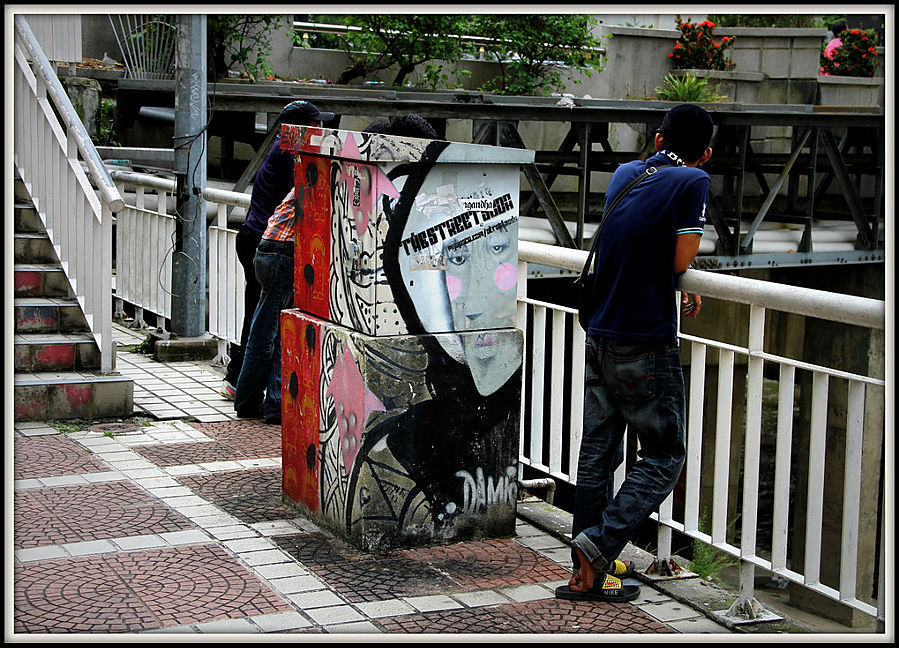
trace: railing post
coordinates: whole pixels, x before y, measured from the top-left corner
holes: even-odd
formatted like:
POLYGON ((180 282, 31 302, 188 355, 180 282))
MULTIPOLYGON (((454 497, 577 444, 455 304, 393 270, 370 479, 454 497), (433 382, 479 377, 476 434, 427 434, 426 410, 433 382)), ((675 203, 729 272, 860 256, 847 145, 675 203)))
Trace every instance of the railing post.
POLYGON ((752 304, 750 311, 748 352, 746 429, 744 442, 740 572, 740 585, 738 598, 724 616, 735 622, 768 621, 782 618, 771 613, 758 602, 754 595, 755 566, 749 561, 755 557, 756 549, 760 452, 761 441, 764 361, 761 355, 764 351, 765 309, 752 304))
MULTIPOLYGON (((524 339, 523 344, 526 349, 528 332, 527 329, 527 304, 523 301, 527 296, 527 273, 528 263, 524 261, 519 260, 518 264, 517 303, 517 327, 521 330, 524 339)), ((524 457, 525 402, 524 391, 528 367, 527 359, 528 354, 523 352, 522 363, 522 393, 520 414, 519 447, 519 457, 524 457)), ((519 467, 519 478, 522 474, 521 466, 519 467)))

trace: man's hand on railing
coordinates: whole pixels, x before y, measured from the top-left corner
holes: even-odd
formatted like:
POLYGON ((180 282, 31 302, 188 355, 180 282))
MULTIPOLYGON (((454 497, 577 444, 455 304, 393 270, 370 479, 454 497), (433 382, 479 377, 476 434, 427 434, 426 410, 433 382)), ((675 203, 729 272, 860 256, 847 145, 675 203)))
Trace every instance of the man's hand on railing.
POLYGON ((701 308, 701 295, 689 293, 684 292, 682 295, 683 316, 694 318, 698 316, 701 308))

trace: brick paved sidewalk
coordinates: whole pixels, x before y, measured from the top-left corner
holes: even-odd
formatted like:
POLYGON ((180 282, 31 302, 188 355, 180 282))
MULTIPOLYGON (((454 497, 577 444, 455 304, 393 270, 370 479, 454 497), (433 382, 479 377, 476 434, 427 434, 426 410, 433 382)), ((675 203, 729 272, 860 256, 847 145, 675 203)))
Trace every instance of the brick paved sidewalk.
MULTIPOLYGON (((376 556, 359 552, 299 516, 281 501, 280 428, 257 421, 236 421, 218 413, 203 423, 172 418, 141 425, 104 425, 65 434, 43 423, 16 423, 14 445, 14 551, 13 616, 15 633, 180 633, 272 633, 466 633, 499 634, 727 632, 713 622, 645 585, 633 604, 580 603, 554 599, 553 588, 567 581, 570 564, 564 544, 521 521, 516 537, 412 549, 376 556)), ((200 363, 194 367, 146 364, 143 358, 124 359, 152 376, 154 369, 190 374, 196 367, 215 378, 215 372, 200 363)), ((180 417, 193 416, 190 408, 215 408, 215 398, 206 393, 194 402, 179 401, 180 417)), ((152 383, 145 397, 154 399, 152 383)))

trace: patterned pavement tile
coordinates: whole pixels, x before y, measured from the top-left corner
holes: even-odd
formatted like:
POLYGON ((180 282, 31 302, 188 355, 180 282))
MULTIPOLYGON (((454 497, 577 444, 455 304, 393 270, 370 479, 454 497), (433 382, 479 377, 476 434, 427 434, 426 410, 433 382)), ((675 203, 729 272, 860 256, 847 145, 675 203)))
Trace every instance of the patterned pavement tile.
POLYGON ((216 545, 202 545, 150 551, 113 554, 66 560, 55 560, 16 566, 14 593, 14 623, 16 632, 128 632, 293 611, 291 606, 216 545))
POLYGON ((468 542, 449 545, 419 548, 406 552, 410 555, 449 575, 466 589, 491 589, 570 578, 569 572, 510 538, 468 542))
POLYGON ((130 482, 109 482, 84 486, 72 486, 26 490, 14 493, 14 547, 18 549, 70 542, 87 541, 193 529, 193 524, 183 516, 169 508, 130 482))
POLYGON ((675 633, 672 629, 643 613, 631 605, 590 602, 575 602, 550 599, 528 603, 457 610, 449 610, 406 615, 378 620, 374 622, 387 632, 402 633, 534 633, 539 634, 572 633, 648 634, 653 633, 675 633))
POLYGON ((272 540, 350 602, 359 603, 408 597, 455 593, 567 579, 568 572, 510 539, 463 543, 445 546, 413 549, 376 556, 359 552, 331 536, 313 533, 309 534, 277 537, 272 540))
POLYGON ((14 480, 22 479, 102 472, 110 470, 104 463, 86 451, 75 442, 61 435, 18 438, 14 439, 14 480))
POLYGON ((193 427, 214 440, 213 442, 183 443, 137 447, 136 451, 160 467, 178 465, 275 457, 281 457, 281 443, 280 426, 267 424, 254 420, 240 420, 211 423, 192 423, 193 427))
POLYGON ((262 468, 178 477, 178 481, 199 495, 246 524, 297 517, 297 512, 286 505, 282 503, 282 472, 280 468, 262 468))

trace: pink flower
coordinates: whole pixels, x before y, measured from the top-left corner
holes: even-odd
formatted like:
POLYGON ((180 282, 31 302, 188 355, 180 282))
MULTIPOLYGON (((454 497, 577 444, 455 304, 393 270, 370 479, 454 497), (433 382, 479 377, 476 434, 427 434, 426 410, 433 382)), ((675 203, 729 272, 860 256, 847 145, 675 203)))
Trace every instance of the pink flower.
POLYGON ((835 50, 842 45, 842 41, 838 38, 834 38, 829 42, 825 48, 824 52, 824 56, 829 59, 833 59, 835 50))

